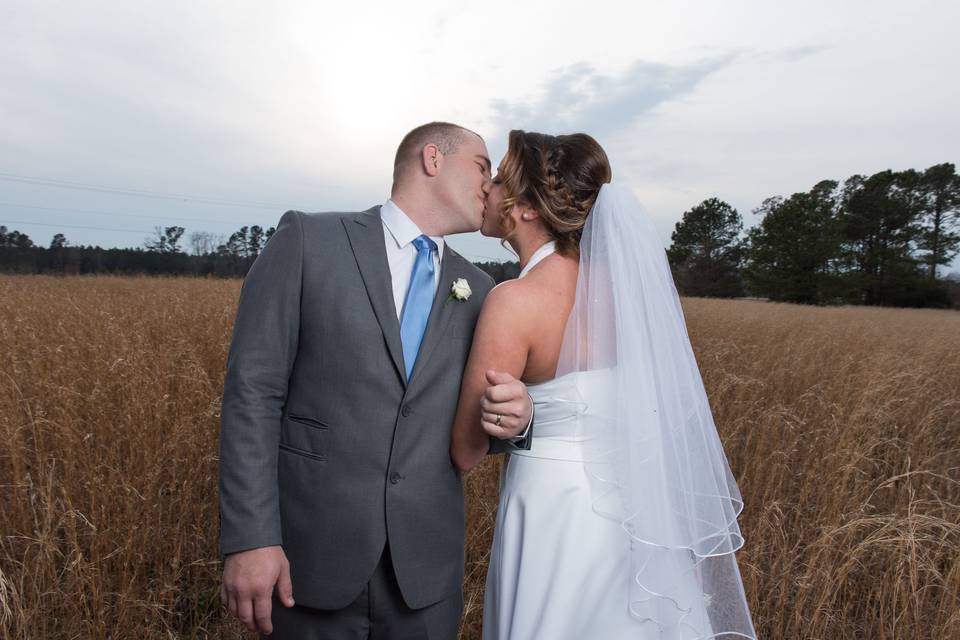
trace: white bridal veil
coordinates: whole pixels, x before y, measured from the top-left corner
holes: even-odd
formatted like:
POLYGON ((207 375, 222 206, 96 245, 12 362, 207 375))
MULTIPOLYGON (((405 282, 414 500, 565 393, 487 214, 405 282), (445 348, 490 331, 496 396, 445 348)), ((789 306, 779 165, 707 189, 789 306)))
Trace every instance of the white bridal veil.
POLYGON ((603 371, 607 389, 600 407, 592 407, 593 419, 581 423, 594 511, 619 522, 629 540, 632 583, 625 590, 632 616, 640 623, 658 626, 662 638, 756 638, 734 553, 744 544, 736 519, 744 506, 718 437, 665 253, 652 223, 631 191, 622 185, 603 185, 583 231, 577 293, 562 346, 557 376, 574 372, 603 371))

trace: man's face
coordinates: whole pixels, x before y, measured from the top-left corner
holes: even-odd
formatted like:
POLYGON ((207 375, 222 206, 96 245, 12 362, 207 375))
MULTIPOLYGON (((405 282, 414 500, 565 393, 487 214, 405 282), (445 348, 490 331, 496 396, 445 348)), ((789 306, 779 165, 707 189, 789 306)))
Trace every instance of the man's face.
POLYGON ((478 230, 481 225, 486 198, 491 186, 490 165, 489 155, 483 141, 471 133, 454 154, 444 156, 444 162, 441 176, 443 180, 441 188, 445 205, 449 208, 450 228, 446 233, 458 233, 478 230))

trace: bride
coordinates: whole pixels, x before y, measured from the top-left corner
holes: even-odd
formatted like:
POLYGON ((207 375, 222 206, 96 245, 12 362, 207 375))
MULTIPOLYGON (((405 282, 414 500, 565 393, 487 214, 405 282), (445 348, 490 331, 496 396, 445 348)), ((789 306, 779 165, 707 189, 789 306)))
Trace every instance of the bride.
POLYGON ((489 196, 481 232, 507 241, 520 256, 521 277, 497 286, 485 300, 464 375, 450 456, 462 471, 471 468, 488 453, 491 436, 504 437, 503 419, 484 396, 492 371, 507 372, 525 381, 535 404, 535 422, 528 449, 508 446, 485 592, 483 634, 486 640, 755 638, 734 553, 743 544, 736 518, 744 506, 719 441, 664 252, 651 223, 628 188, 612 184, 608 156, 594 139, 584 134, 554 136, 514 130, 489 196))

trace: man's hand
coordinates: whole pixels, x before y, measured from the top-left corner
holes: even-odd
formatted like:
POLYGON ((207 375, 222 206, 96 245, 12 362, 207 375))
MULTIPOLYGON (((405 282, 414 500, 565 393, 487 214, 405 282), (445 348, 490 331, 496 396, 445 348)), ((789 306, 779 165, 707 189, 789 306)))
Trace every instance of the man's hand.
POLYGON ((276 586, 280 600, 286 607, 292 607, 294 603, 288 562, 281 546, 270 546, 230 554, 225 559, 220 601, 251 630, 268 634, 272 633, 271 610, 271 599, 274 588, 276 586))
POLYGON ((533 409, 532 404, 525 385, 508 373, 487 370, 486 375, 488 386, 481 401, 481 424, 487 434, 500 439, 507 439, 521 434, 529 424, 533 409))

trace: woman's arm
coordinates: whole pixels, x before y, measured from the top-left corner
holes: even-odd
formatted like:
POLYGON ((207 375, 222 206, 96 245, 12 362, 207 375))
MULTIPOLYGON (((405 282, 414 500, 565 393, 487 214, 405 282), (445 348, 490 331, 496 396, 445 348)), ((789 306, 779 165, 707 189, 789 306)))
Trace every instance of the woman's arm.
POLYGON ((489 448, 489 436, 481 425, 481 399, 488 386, 486 371, 491 370, 508 373, 520 380, 525 369, 529 350, 529 342, 523 320, 526 315, 523 309, 524 305, 523 287, 519 281, 510 281, 495 287, 485 299, 474 333, 471 350, 463 376, 457 412, 452 434, 451 459, 461 471, 469 470, 483 459, 489 448))

